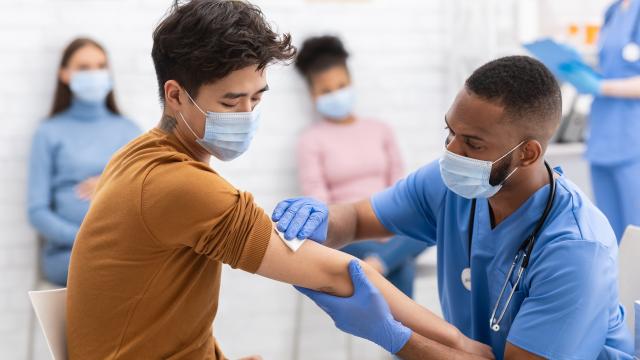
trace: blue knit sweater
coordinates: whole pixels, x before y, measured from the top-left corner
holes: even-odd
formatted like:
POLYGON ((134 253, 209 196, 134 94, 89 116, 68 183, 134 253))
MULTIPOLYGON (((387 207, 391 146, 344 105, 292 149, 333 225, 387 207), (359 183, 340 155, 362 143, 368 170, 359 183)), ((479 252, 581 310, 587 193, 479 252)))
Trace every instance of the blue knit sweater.
MULTIPOLYGON (((89 207, 89 201, 78 198, 75 189, 78 184, 91 177, 100 175, 109 160, 114 153, 140 133, 138 127, 129 120, 109 111, 104 104, 89 104, 75 99, 69 109, 43 122, 37 130, 33 140, 29 168, 28 199, 28 214, 30 222, 45 241, 43 264, 45 274, 52 272, 47 267, 63 268, 66 274, 67 264, 52 264, 46 258, 67 259, 80 225, 89 207), (66 256, 57 256, 60 252, 67 253, 66 256)), ((57 279, 59 283, 65 279, 57 279)))

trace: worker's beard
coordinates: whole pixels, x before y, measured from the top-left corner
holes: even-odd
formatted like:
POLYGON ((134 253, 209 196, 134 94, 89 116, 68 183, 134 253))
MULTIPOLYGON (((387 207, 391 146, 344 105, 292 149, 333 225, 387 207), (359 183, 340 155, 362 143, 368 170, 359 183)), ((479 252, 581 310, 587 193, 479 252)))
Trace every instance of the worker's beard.
POLYGON ((492 170, 491 172, 489 181, 490 185, 494 186, 502 184, 513 171, 511 167, 512 158, 513 158, 512 153, 511 153, 502 159, 492 166, 492 170))

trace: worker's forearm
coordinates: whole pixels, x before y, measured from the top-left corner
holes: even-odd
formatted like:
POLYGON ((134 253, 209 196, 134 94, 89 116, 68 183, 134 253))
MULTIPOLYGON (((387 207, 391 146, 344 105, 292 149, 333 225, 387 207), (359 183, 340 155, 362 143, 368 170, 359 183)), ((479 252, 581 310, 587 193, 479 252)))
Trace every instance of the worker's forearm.
POLYGON ((604 96, 626 98, 640 98, 640 76, 637 76, 629 78, 604 80, 602 84, 602 95, 604 96))
POLYGON ((330 206, 329 215, 329 224, 327 238, 325 245, 334 249, 338 249, 346 245, 355 240, 357 228, 357 212, 353 204, 338 204, 330 206))
POLYGON ((332 206, 329 210, 329 221, 327 241, 325 245, 334 248, 340 248, 356 240, 383 238, 393 235, 390 231, 385 228, 377 217, 375 213, 370 199, 366 199, 352 204, 341 204, 332 206))
POLYGON ((415 332, 427 338, 452 348, 460 348, 463 338, 463 334, 456 328, 417 303, 403 293, 390 283, 380 274, 367 264, 361 262, 361 265, 365 272, 369 280, 380 292, 386 300, 395 319, 415 332))
POLYGON ((436 360, 442 359, 443 360, 467 359, 476 360, 483 360, 484 358, 458 350, 456 350, 430 339, 424 337, 414 332, 406 345, 395 355, 403 360, 421 360, 426 358, 436 360))

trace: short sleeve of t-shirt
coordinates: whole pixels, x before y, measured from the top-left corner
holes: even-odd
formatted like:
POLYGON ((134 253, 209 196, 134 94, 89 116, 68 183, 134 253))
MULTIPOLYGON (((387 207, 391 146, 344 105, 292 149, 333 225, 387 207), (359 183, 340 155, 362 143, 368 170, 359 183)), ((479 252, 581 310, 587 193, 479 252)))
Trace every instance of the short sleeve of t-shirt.
POLYGON ((149 172, 142 186, 141 201, 141 218, 147 230, 162 246, 175 247, 185 246, 193 248, 194 252, 237 268, 252 272, 258 271, 272 232, 272 224, 267 214, 254 203, 252 195, 238 190, 204 164, 193 161, 176 161, 158 165, 149 172))
POLYGON ((396 234, 403 235, 426 242, 430 245, 436 245, 436 235, 437 217, 447 190, 441 178, 438 161, 434 161, 399 181, 393 186, 373 196, 371 200, 371 204, 378 219, 388 230, 396 234))

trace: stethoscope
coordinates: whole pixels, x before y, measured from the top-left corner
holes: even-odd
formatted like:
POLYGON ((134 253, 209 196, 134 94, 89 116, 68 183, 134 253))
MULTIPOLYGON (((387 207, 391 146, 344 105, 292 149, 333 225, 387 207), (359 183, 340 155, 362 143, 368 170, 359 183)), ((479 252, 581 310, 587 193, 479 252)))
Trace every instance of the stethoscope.
MULTIPOLYGON (((545 162, 549 177, 550 191, 544 211, 532 233, 523 241, 519 248, 512 263, 492 311, 489 322, 490 328, 497 333, 500 329, 500 324, 510 304, 514 294, 529 263, 530 258, 536 238, 543 226, 553 206, 556 190, 556 182, 551 168, 547 162, 545 162), (506 302, 501 311, 498 311, 502 299, 508 284, 518 263, 520 263, 516 281, 508 295, 506 302)), ((473 228, 475 217, 476 200, 474 199, 472 202, 468 233, 469 265, 471 264, 471 250, 473 238, 473 228)), ((461 277, 464 286, 467 290, 471 290, 471 275, 470 266, 463 270, 461 277)))
MULTIPOLYGON (((630 62, 635 62, 640 61, 640 44, 637 43, 635 39, 637 39, 639 34, 640 28, 640 11, 636 11, 633 30, 629 42, 623 47, 622 52, 622 57, 625 61, 630 62)), ((605 23, 608 22, 613 14, 612 14, 605 18, 605 23)), ((628 6, 632 6, 632 4, 628 6)))

